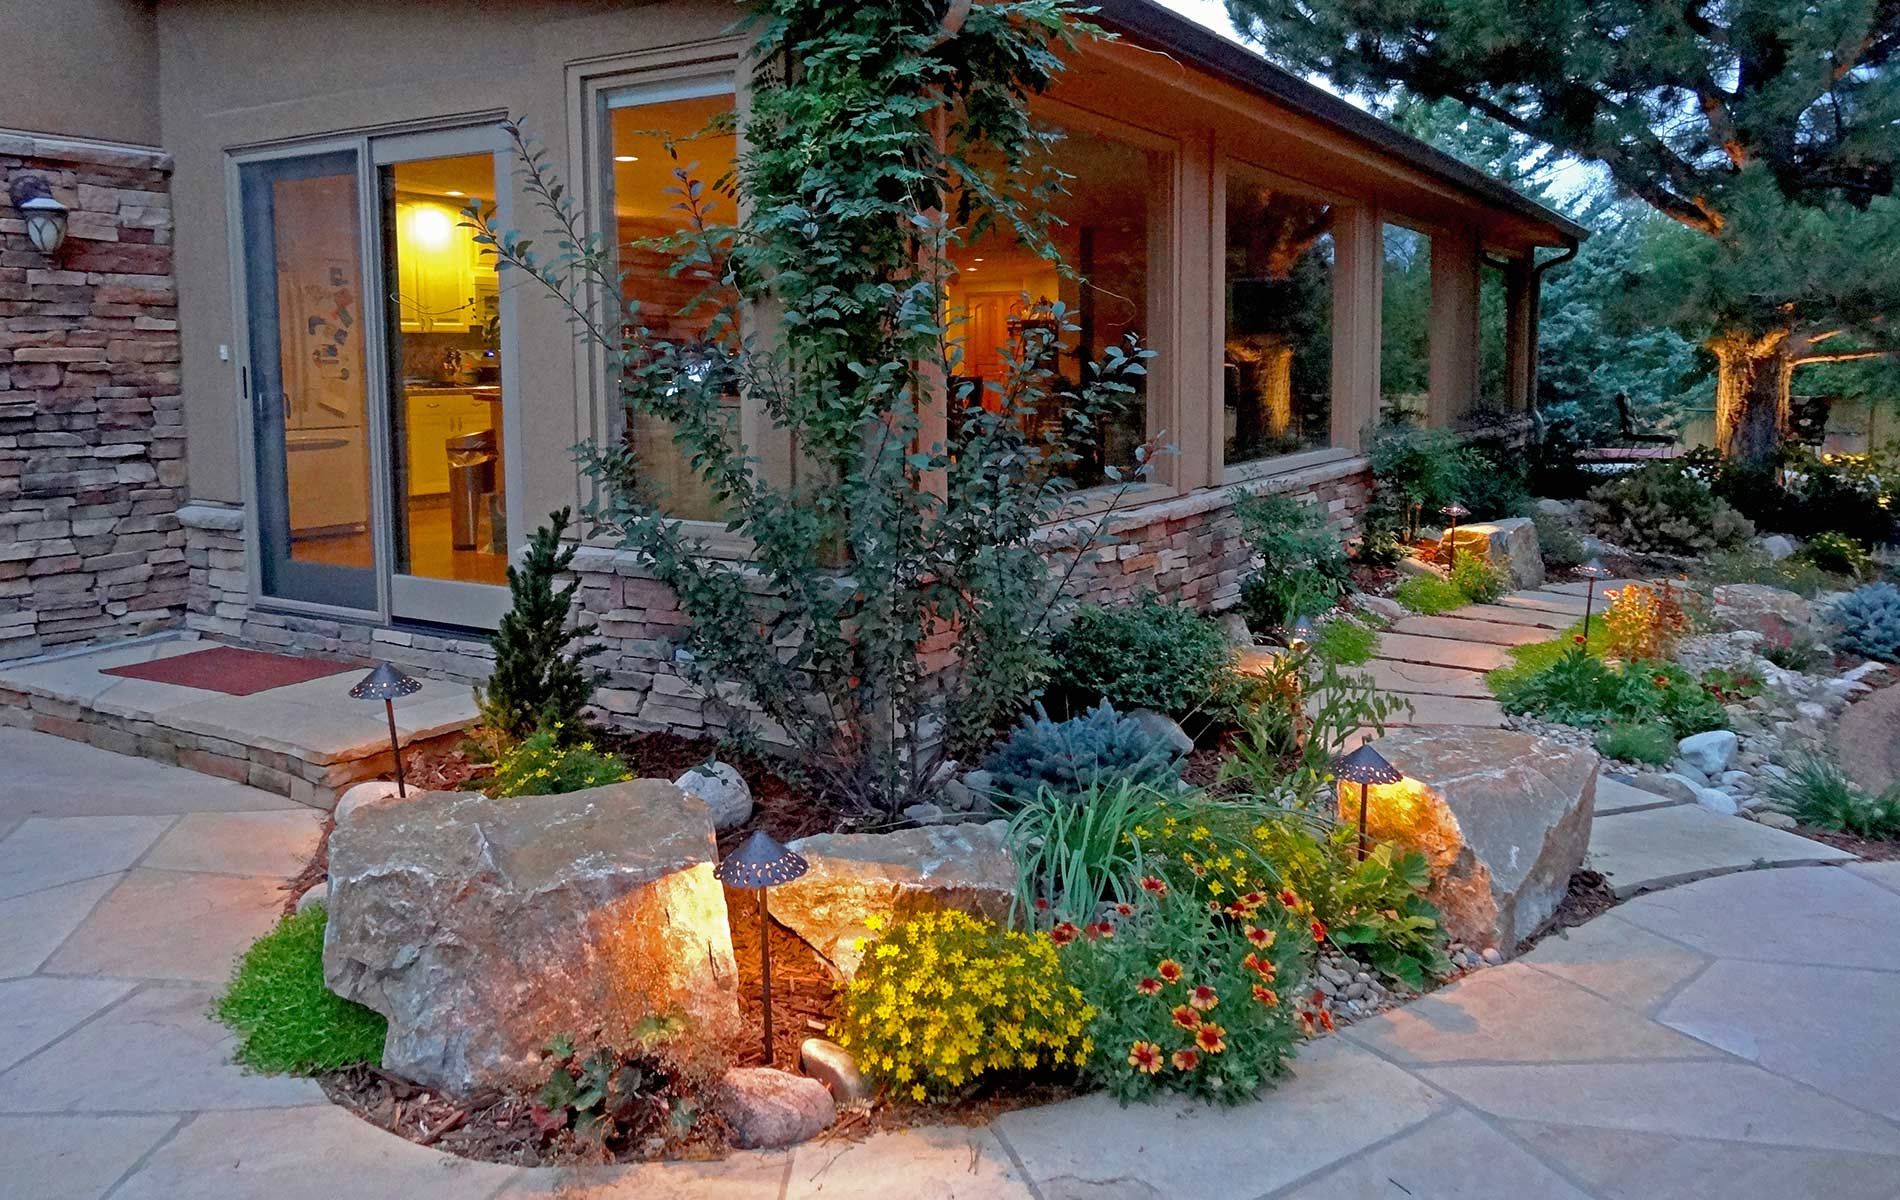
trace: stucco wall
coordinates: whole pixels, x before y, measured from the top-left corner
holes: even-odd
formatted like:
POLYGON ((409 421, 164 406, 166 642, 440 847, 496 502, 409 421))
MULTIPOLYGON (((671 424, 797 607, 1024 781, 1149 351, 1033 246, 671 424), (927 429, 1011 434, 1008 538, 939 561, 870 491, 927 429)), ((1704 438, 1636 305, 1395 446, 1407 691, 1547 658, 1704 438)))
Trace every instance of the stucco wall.
POLYGON ((0 69, 0 128, 151 146, 160 145, 155 28, 151 6, 141 0, 0 0, 0 45, 4 45, 5 67, 0 69))

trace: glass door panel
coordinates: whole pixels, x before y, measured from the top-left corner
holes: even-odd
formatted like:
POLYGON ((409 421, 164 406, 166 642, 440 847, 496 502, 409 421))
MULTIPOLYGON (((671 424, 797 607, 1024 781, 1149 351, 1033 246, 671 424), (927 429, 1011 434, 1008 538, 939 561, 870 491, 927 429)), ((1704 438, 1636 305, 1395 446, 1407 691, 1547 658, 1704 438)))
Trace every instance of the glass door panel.
POLYGON ((505 445, 502 297, 495 264, 476 243, 467 208, 493 209, 497 201, 498 157, 492 149, 429 155, 431 147, 491 141, 485 130, 462 135, 438 135, 428 143, 377 147, 385 333, 391 438, 392 608, 396 615, 455 625, 493 626, 506 605, 508 467, 505 445))
POLYGON ((362 309, 364 293, 358 155, 349 150, 244 165, 240 170, 255 461, 258 478, 258 523, 262 591, 266 596, 338 607, 376 609, 378 604, 371 476, 370 397, 362 309))

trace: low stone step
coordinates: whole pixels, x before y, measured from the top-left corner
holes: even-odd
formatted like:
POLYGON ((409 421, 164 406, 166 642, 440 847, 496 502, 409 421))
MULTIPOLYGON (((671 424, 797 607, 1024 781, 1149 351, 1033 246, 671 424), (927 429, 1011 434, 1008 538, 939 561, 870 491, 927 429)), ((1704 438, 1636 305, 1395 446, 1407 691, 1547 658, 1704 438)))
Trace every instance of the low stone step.
POLYGON ((1459 697, 1492 698, 1482 672, 1443 666, 1398 661, 1380 658, 1368 663, 1362 673, 1368 676, 1376 687, 1386 691, 1459 697))
POLYGON ((1444 638, 1389 632, 1380 637, 1378 653, 1383 658, 1397 661, 1451 667, 1469 671, 1488 671, 1504 665, 1510 660, 1503 646, 1457 641, 1444 638))
POLYGON ((1560 612, 1499 604, 1473 604, 1446 615, 1466 620, 1485 620, 1490 622, 1539 628, 1545 631, 1545 635, 1568 628, 1575 620, 1568 611, 1560 612))
POLYGON ((1508 624, 1478 619, 1469 619, 1455 613, 1436 616, 1416 616, 1403 619, 1391 627, 1391 633, 1406 634, 1504 646, 1516 646, 1549 640, 1550 630, 1516 624, 1508 624))
POLYGON ((1587 599, 1581 595, 1571 596, 1560 593, 1540 591, 1528 591, 1508 594, 1498 599, 1495 605, 1518 611, 1524 611, 1570 617, 1573 621, 1583 615, 1587 599))
POLYGON ((1687 801, 1676 800, 1600 775, 1597 784, 1594 811, 1598 817, 1688 803, 1687 801))
POLYGON ((1387 723, 1394 728, 1408 727, 1459 726, 1494 728, 1504 728, 1504 714, 1495 700, 1419 693, 1391 692, 1391 697, 1411 703, 1413 711, 1395 713, 1387 723))
POLYGON ((1588 866, 1604 874, 1618 897, 1710 876, 1762 867, 1824 864, 1854 859, 1853 854, 1738 817, 1720 815, 1697 804, 1678 804, 1665 807, 1618 813, 1593 822, 1588 866))
POLYGON ((1652 581, 1634 579, 1620 578, 1597 582, 1587 581, 1576 581, 1546 584, 1537 591, 1580 597, 1585 597, 1594 586, 1599 600, 1606 591, 1619 590, 1630 585, 1648 583, 1652 581))

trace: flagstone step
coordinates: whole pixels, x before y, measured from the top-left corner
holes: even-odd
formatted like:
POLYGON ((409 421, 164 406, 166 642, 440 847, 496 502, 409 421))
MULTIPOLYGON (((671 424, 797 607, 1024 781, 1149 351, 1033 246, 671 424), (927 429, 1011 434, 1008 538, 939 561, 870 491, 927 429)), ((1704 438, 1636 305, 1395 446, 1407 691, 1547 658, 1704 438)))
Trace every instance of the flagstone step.
POLYGON ((1473 604, 1444 615, 1465 620, 1479 620, 1542 629, 1546 638, 1555 632, 1568 628, 1576 619, 1567 611, 1561 612, 1508 605, 1501 602, 1496 604, 1473 604))
POLYGON ((1488 671, 1504 665, 1510 660, 1505 647, 1393 632, 1381 635, 1377 653, 1382 658, 1405 662, 1451 667, 1469 671, 1488 671))
POLYGON ((1581 598, 1589 594, 1594 586, 1596 594, 1600 599, 1605 591, 1618 590, 1634 584, 1645 584, 1652 581, 1636 579, 1619 578, 1596 582, 1590 581, 1575 581, 1545 584, 1537 590, 1542 592, 1573 596, 1581 598))
POLYGON ((1654 808, 1690 803, 1679 799, 1674 799, 1636 787, 1600 773, 1597 783, 1594 810, 1598 817, 1654 808))
POLYGON ((1437 616, 1415 616, 1402 619, 1391 627, 1391 632, 1396 633, 1505 646, 1530 644, 1549 640, 1552 631, 1518 624, 1508 624, 1464 617, 1461 612, 1437 616))
POLYGON ((1586 598, 1582 596, 1569 596, 1561 593, 1537 591, 1526 591, 1504 595, 1496 601, 1496 605, 1518 611, 1569 617, 1573 621, 1583 616, 1586 605, 1586 598))
POLYGON ((1504 713, 1495 700, 1419 693, 1391 692, 1391 697, 1410 703, 1413 711, 1396 713, 1387 719, 1388 727, 1465 726, 1503 728, 1505 723, 1504 713))
POLYGON ((1720 814, 1696 804, 1677 805, 1604 814, 1593 822, 1587 865, 1604 874, 1618 897, 1710 876, 1768 866, 1818 865, 1852 860, 1855 856, 1830 846, 1737 817, 1720 814))
POLYGON ((1376 687, 1386 691, 1490 699, 1492 694, 1481 671, 1376 658, 1366 665, 1363 673, 1376 687))

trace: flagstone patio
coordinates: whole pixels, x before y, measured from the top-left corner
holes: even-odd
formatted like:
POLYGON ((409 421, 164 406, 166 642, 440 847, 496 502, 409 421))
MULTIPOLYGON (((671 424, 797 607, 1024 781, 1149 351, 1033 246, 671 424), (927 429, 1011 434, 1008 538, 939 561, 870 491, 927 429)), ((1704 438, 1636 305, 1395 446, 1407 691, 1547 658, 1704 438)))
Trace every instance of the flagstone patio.
MULTIPOLYGON (((0 1149, 9 1200, 741 1200, 1096 1200, 1416 1197, 1783 1200, 1790 1196, 1891 1200, 1900 1161, 1900 863, 1745 870, 1641 896, 1529 953, 1305 1048, 1282 1087, 1238 1109, 1212 1109, 1182 1102, 1124 1108, 1099 1096, 1007 1114, 986 1127, 927 1127, 702 1163, 581 1170, 527 1170, 461 1161, 392 1137, 327 1104, 313 1082, 246 1075, 226 1062, 231 1037, 205 1014, 237 953, 274 920, 285 897, 277 884, 312 848, 321 815, 266 791, 28 731, 0 728, 9 785, 0 790, 0 1149)), ((1643 830, 1642 819, 1659 813, 1759 835, 1777 832, 1684 805, 1654 805, 1609 780, 1599 794, 1598 829, 1626 829, 1645 854, 1604 864, 1659 880, 1707 869, 1707 857, 1666 861, 1716 830, 1671 843, 1643 830)), ((1830 850, 1781 833, 1767 853, 1824 859, 1830 850)))
MULTIPOLYGON (((146 757, 273 792, 303 804, 328 809, 351 783, 393 770, 386 717, 380 704, 349 699, 347 692, 355 674, 339 674, 241 695, 105 673, 112 668, 195 652, 217 644, 185 634, 120 643, 9 663, 0 668, 0 724, 26 727, 124 754, 146 757)), ((406 747, 450 743, 476 721, 475 705, 467 685, 445 682, 395 702, 399 741, 406 747)))

